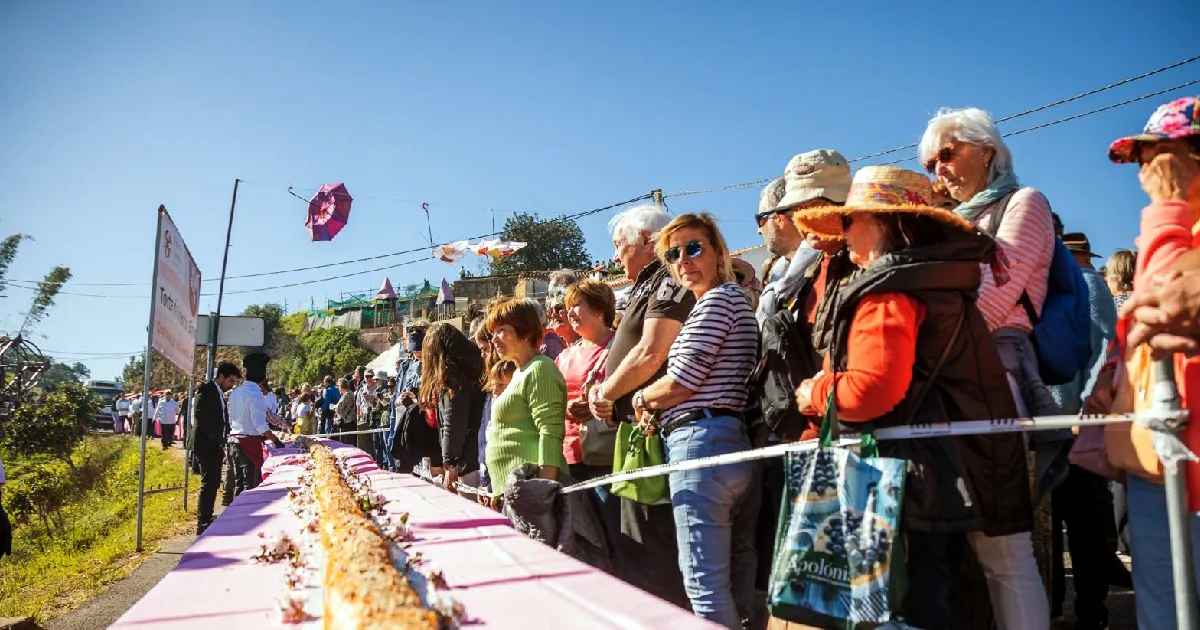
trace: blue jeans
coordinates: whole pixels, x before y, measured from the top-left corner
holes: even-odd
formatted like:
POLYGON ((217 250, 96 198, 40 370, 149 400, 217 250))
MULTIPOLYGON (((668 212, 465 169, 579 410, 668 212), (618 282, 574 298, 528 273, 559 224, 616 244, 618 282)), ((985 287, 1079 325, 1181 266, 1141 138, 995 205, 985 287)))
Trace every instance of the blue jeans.
MULTIPOLYGON (((756 567, 755 532, 761 493, 756 464, 748 462, 673 473, 669 477, 680 564, 686 592, 695 615, 736 630, 742 629, 742 619, 750 617, 755 595, 755 571, 756 567)), ((676 462, 749 450, 751 446, 742 421, 733 417, 715 417, 702 419, 675 429, 665 439, 667 462, 676 462)))
MULTIPOLYGON (((1133 580, 1139 630, 1176 630, 1176 611, 1172 573, 1172 560, 1167 519, 1166 495, 1164 487, 1130 474, 1127 478, 1127 499, 1129 540, 1133 562, 1133 580)), ((1191 566, 1200 581, 1200 532, 1200 512, 1189 515, 1192 550, 1191 566)))

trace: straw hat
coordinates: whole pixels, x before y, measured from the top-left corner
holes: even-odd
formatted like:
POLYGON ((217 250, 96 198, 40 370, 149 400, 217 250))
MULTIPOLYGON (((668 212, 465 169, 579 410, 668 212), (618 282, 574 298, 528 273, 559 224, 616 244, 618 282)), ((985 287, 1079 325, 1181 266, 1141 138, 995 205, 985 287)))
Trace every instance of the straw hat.
POLYGON ((887 166, 869 166, 860 170, 855 174, 844 206, 828 206, 801 210, 793 214, 793 221, 799 230, 833 238, 841 237, 841 220, 844 215, 854 213, 873 213, 888 214, 901 213, 928 216, 948 226, 956 228, 966 233, 972 233, 976 231, 973 225, 952 212, 929 205, 932 198, 932 183, 925 175, 909 170, 887 166))

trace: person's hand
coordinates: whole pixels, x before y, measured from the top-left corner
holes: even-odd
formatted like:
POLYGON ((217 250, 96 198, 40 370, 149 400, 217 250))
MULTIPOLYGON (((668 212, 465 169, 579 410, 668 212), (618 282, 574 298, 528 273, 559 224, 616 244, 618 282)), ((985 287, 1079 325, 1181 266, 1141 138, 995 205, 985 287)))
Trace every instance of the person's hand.
POLYGON ((569 418, 578 422, 583 422, 590 418, 590 404, 585 398, 579 398, 568 402, 567 413, 569 418))
POLYGON ((491 507, 492 499, 489 488, 484 487, 480 487, 477 497, 477 503, 485 507, 491 507))
POLYGON ((809 379, 802 382, 795 392, 796 399, 798 407, 800 413, 806 415, 815 415, 817 411, 812 402, 811 397, 814 386, 814 380, 809 379))
POLYGON ((459 478, 456 466, 447 466, 444 470, 443 484, 445 488, 453 492, 455 491, 455 485, 459 478))
POLYGON ((1139 178, 1143 189, 1153 202, 1170 201, 1186 201, 1189 188, 1196 177, 1200 175, 1200 170, 1195 161, 1172 152, 1173 153, 1160 153, 1141 166, 1139 178))
POLYGON ((1144 343, 1150 344, 1154 359, 1160 359, 1175 353, 1181 353, 1190 356, 1200 353, 1200 252, 1190 252, 1177 261, 1172 271, 1155 279, 1149 286, 1141 289, 1122 306, 1121 317, 1132 317, 1133 323, 1128 339, 1129 347, 1136 347, 1144 343))
POLYGON ((613 426, 612 421, 613 410, 611 401, 605 400, 602 393, 604 389, 602 383, 592 387, 589 393, 589 410, 593 416, 606 422, 609 426, 613 426))

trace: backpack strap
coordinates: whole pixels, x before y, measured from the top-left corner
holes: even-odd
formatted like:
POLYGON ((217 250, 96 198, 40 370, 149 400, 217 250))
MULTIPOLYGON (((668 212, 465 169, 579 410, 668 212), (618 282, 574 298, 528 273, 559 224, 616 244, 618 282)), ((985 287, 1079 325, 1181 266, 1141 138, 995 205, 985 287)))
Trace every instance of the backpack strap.
POLYGON ((1023 290, 1018 302, 1025 310, 1027 316, 1032 326, 1037 326, 1040 322, 1040 317, 1037 313, 1035 308, 1027 291, 1023 290))
POLYGON ((995 237, 999 228, 1003 217, 1012 198, 1020 189, 1007 195, 998 201, 1000 208, 991 215, 986 232, 989 236, 995 237))

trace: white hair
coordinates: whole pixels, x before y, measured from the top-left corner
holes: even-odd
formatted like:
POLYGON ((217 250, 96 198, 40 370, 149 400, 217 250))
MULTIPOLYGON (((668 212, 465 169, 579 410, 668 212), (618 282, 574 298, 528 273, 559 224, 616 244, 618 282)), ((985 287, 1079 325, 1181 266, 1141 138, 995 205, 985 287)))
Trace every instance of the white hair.
POLYGON ((783 177, 777 177, 769 182, 763 189, 760 194, 759 213, 764 213, 774 209, 778 206, 785 194, 785 185, 783 177))
POLYGON ((662 206, 651 204, 644 204, 625 210, 614 216, 609 222, 608 227, 614 241, 629 243, 638 243, 642 232, 647 232, 652 236, 662 230, 671 220, 670 216, 662 206))
POLYGON ((994 153, 990 166, 988 183, 1006 175, 1015 175, 1011 153, 1004 141, 998 128, 988 113, 978 108, 967 108, 963 109, 941 108, 929 122, 918 146, 918 156, 922 164, 926 164, 947 142, 956 140, 978 147, 991 147, 994 153))

